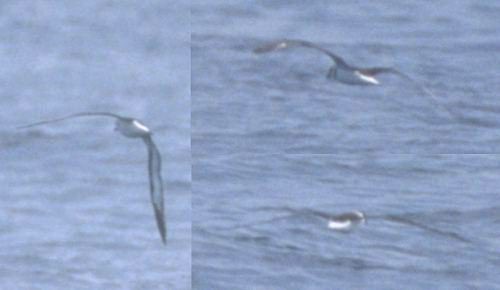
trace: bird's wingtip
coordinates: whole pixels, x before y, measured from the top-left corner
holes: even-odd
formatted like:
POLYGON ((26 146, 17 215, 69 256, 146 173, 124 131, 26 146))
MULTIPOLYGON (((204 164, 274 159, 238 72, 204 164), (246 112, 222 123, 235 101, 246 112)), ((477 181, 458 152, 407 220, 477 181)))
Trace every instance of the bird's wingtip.
POLYGON ((277 41, 279 42, 274 42, 265 44, 254 49, 253 50, 254 53, 257 54, 261 54, 266 53, 277 50, 285 48, 288 46, 286 41, 277 41))
POLYGON ((258 47, 254 49, 251 51, 255 54, 260 54, 270 51, 267 49, 264 48, 266 47, 258 47))
POLYGON ((18 126, 15 127, 16 130, 21 130, 26 129, 32 127, 34 127, 34 125, 32 124, 28 125, 24 125, 18 126))
POLYGON ((161 237, 163 245, 165 245, 166 247, 167 243, 167 230, 166 227, 162 233, 161 232, 161 237))

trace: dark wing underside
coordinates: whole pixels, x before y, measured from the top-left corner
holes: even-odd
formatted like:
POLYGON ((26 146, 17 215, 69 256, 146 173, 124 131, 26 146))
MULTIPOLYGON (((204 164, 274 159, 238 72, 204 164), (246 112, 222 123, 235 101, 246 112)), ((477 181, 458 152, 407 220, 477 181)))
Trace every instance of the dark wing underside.
POLYGON ((156 146, 153 141, 151 136, 147 136, 142 138, 147 146, 148 152, 148 167, 150 186, 151 201, 152 203, 155 215, 157 226, 161 236, 163 243, 166 244, 167 231, 166 226, 164 208, 164 201, 163 184, 161 174, 161 156, 156 146))

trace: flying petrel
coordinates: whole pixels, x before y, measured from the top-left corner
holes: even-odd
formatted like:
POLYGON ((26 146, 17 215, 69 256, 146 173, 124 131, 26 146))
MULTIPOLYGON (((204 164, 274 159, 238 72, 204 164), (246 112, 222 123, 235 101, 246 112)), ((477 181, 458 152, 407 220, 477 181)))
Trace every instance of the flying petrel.
POLYGON ((268 43, 253 50, 257 54, 261 54, 293 47, 303 47, 313 49, 324 53, 332 59, 334 64, 330 68, 327 75, 327 78, 349 85, 379 85, 380 81, 376 77, 381 74, 394 74, 412 83, 431 98, 431 100, 434 104, 443 108, 451 115, 456 117, 455 113, 440 103, 432 92, 409 76, 391 67, 375 67, 363 68, 350 65, 341 57, 326 49, 308 41, 286 39, 268 43))
POLYGON ((148 165, 150 188, 151 201, 153 206, 157 224, 163 243, 166 244, 166 237, 167 235, 164 211, 164 205, 163 186, 161 174, 161 155, 153 141, 152 137, 152 133, 149 128, 136 119, 120 116, 112 113, 104 112, 84 112, 74 114, 60 118, 35 123, 19 127, 19 129, 32 127, 60 121, 72 118, 92 116, 101 116, 114 118, 116 121, 115 126, 115 130, 127 137, 132 138, 141 138, 147 146, 148 154, 148 165))
POLYGON ((352 211, 354 212, 350 212, 337 215, 330 218, 328 222, 328 228, 335 230, 341 230, 339 231, 346 230, 350 230, 353 226, 364 223, 366 219, 365 220, 365 216, 362 212, 358 211, 352 211))

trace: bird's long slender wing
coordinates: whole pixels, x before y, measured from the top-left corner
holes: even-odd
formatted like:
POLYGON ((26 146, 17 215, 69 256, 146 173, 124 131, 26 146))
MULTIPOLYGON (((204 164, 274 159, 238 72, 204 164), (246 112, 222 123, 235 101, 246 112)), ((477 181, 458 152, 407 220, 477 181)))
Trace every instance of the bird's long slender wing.
POLYGON ((281 40, 268 43, 255 49, 254 48, 254 53, 259 54, 266 53, 287 48, 298 47, 304 47, 314 49, 323 53, 330 57, 337 65, 341 65, 348 66, 346 62, 342 58, 330 51, 322 47, 310 42, 301 40, 296 40, 284 39, 286 40, 281 40))
POLYGON ((438 99, 433 92, 423 85, 406 74, 399 71, 393 68, 387 67, 375 67, 377 68, 358 69, 359 72, 366 75, 373 76, 379 74, 388 73, 392 74, 397 75, 402 78, 411 82, 414 86, 427 95, 433 104, 445 110, 451 117, 459 119, 462 118, 449 108, 442 104, 438 99))
POLYGON ((360 216, 353 212, 348 212, 346 213, 342 213, 332 217, 332 219, 341 220, 360 220, 361 218, 360 216))
POLYGON ((161 156, 159 152, 150 135, 143 138, 148 150, 148 166, 150 186, 151 201, 152 203, 155 215, 157 226, 159 230, 163 243, 166 244, 166 240, 167 232, 165 219, 164 206, 164 201, 163 184, 161 174, 161 156))
POLYGON ((437 234, 449 237, 464 242, 471 242, 466 238, 454 232, 450 231, 443 230, 427 225, 423 223, 417 222, 411 219, 399 216, 393 215, 388 215, 386 218, 391 221, 400 223, 408 225, 414 226, 423 230, 431 232, 437 234))
POLYGON ((64 117, 48 120, 30 124, 17 127, 17 129, 21 129, 33 127, 46 124, 57 122, 69 119, 78 117, 91 116, 105 116, 114 118, 119 119, 124 119, 124 117, 112 113, 106 112, 81 112, 83 113, 78 113, 69 115, 64 117))

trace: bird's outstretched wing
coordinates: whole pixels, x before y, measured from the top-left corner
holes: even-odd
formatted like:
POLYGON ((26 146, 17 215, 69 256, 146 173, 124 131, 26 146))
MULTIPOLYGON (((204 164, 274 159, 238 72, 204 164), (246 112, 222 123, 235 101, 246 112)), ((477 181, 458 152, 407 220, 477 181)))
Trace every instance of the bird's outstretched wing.
POLYGON ((254 53, 259 54, 266 53, 287 48, 298 47, 304 47, 313 49, 322 52, 328 56, 338 65, 348 66, 346 62, 342 58, 330 51, 322 47, 308 41, 298 40, 285 39, 268 43, 262 46, 258 47, 253 50, 254 53))
POLYGON ((150 135, 143 137, 143 139, 147 147, 148 153, 148 166, 150 186, 151 201, 152 203, 155 215, 157 226, 159 230, 163 243, 166 244, 166 239, 167 233, 164 210, 164 203, 163 184, 161 174, 161 156, 159 152, 150 135))
POLYGON ((416 221, 409 218, 404 217, 395 215, 389 215, 385 217, 385 218, 390 221, 400 223, 407 225, 414 226, 423 230, 431 232, 435 234, 446 236, 462 242, 468 243, 470 240, 462 236, 457 233, 450 231, 442 230, 438 228, 435 228, 424 223, 416 222, 416 221))
POLYGON ((442 104, 438 99, 434 93, 426 87, 412 78, 406 74, 399 71, 393 68, 387 67, 376 67, 374 68, 358 69, 356 70, 365 75, 372 76, 379 74, 387 73, 396 75, 406 80, 411 82, 414 86, 427 95, 433 104, 443 109, 453 118, 459 119, 462 118, 449 108, 442 104))
POLYGON ((112 113, 106 112, 81 112, 83 113, 78 113, 59 118, 55 119, 48 120, 30 124, 17 127, 17 129, 21 129, 33 127, 46 124, 51 123, 57 122, 69 119, 78 117, 91 116, 104 116, 111 117, 117 119, 126 119, 123 117, 112 113))

